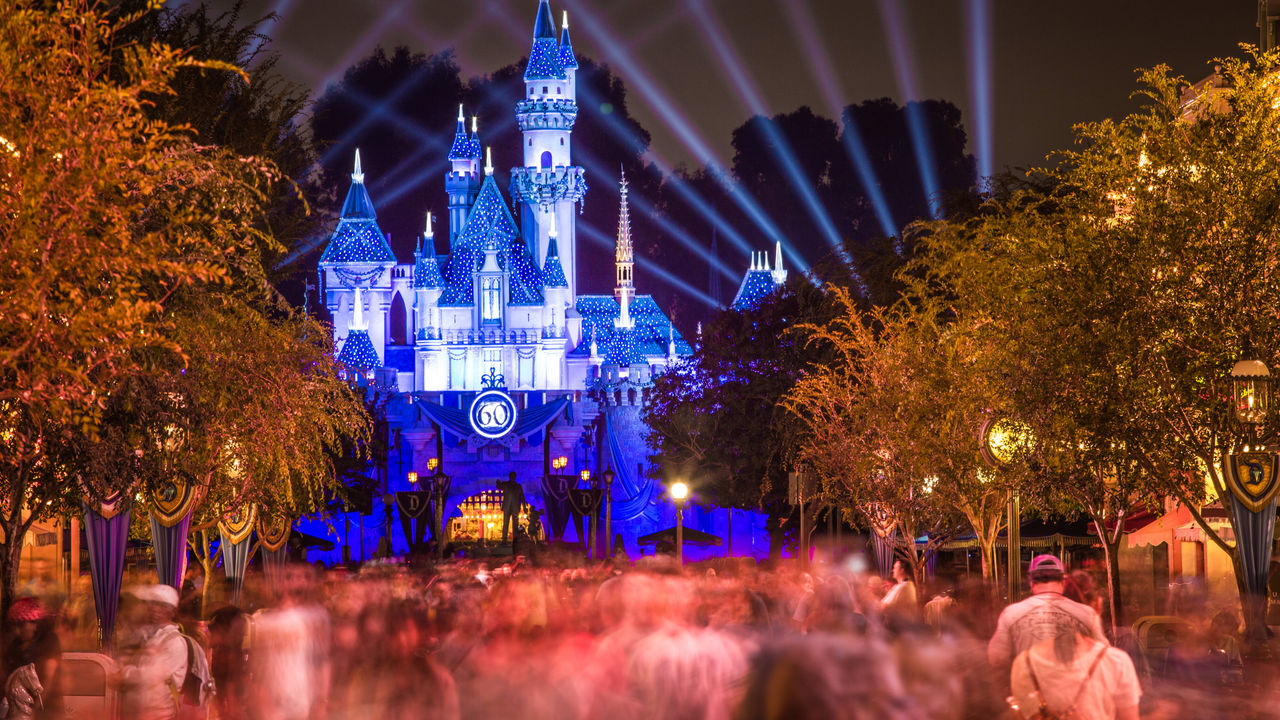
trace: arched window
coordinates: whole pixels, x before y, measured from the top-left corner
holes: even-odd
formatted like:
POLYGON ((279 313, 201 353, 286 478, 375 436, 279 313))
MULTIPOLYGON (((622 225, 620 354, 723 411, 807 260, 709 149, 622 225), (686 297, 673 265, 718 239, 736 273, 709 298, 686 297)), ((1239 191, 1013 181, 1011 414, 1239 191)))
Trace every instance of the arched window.
POLYGON ((407 345, 407 316, 406 307, 401 294, 397 291, 394 295, 390 310, 389 321, 389 332, 391 345, 407 345))
POLYGON ((552 166, 552 154, 548 151, 544 151, 541 155, 540 165, 544 169, 550 169, 552 166))

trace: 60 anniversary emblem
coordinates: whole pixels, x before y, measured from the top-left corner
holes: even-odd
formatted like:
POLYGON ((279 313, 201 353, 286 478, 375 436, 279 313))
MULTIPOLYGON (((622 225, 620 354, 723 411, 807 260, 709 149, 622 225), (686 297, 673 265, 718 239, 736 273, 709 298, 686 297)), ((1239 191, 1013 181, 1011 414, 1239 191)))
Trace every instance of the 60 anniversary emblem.
POLYGON ((489 439, 497 439, 509 433, 514 427, 517 415, 517 408, 512 398, 503 390, 491 389, 479 394, 472 403, 469 415, 471 428, 478 434, 489 439))

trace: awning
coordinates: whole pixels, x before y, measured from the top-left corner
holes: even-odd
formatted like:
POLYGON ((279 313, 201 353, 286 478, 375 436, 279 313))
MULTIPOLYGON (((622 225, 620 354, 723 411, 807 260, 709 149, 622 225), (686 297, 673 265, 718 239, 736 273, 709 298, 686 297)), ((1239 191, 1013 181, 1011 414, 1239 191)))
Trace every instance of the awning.
MULTIPOLYGON (((682 529, 683 543, 705 546, 718 546, 723 543, 720 537, 691 528, 686 527, 682 529)), ((641 545, 649 545, 664 542, 674 545, 676 541, 676 528, 672 527, 638 538, 637 543, 641 545)))

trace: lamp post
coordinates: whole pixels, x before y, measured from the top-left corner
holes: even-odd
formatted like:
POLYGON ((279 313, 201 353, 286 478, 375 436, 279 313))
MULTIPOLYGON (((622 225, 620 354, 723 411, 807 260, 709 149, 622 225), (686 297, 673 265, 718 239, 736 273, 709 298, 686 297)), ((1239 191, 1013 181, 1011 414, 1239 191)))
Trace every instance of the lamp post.
MULTIPOLYGON (((990 467, 997 468, 1025 459, 1030 453, 1035 440, 1031 430, 1026 424, 1014 419, 993 417, 983 424, 980 434, 980 454, 990 467)), ((1021 515, 1019 494, 1015 492, 1010 495, 1007 510, 1008 567, 1007 572, 1009 603, 1015 602, 1021 589, 1021 546, 1020 533, 1021 515)))
POLYGON ((432 491, 434 506, 434 530, 436 537, 438 559, 444 560, 445 544, 443 521, 444 517, 444 505, 450 488, 451 478, 441 469, 437 469, 435 473, 431 478, 432 491))
POLYGON ((606 558, 612 558, 614 553, 612 526, 611 501, 611 486, 615 478, 615 474, 608 465, 602 475, 604 488, 605 516, 606 554, 606 558))
POLYGON ((1272 411, 1272 377, 1266 364, 1258 359, 1246 358, 1235 363, 1229 375, 1234 418, 1244 437, 1244 447, 1227 447, 1222 458, 1223 479, 1229 491, 1224 501, 1231 512, 1241 575, 1245 591, 1244 606, 1246 639, 1252 650, 1265 648, 1269 569, 1276 517, 1276 497, 1280 480, 1280 458, 1276 451, 1276 427, 1272 411))
MULTIPOLYGON (((589 527, 590 539, 587 545, 588 555, 589 558, 596 558, 597 554, 597 507, 592 494, 588 492, 585 497, 590 498, 586 504, 590 517, 589 527)), ((585 487, 590 488, 591 473, 590 469, 583 468, 579 475, 585 487)))
POLYGON ((671 485, 669 489, 669 493, 676 506, 676 539, 677 561, 678 565, 683 568, 683 508, 688 497, 689 490, 687 485, 682 482, 676 482, 671 485))

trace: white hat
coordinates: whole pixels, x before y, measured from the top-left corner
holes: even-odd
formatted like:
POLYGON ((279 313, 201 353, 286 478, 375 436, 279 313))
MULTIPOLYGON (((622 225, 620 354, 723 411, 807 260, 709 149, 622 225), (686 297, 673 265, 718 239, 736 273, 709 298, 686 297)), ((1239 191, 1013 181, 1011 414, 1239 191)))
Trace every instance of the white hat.
POLYGON ((177 590, 171 586, 165 584, 139 585, 126 591, 138 600, 168 605, 177 609, 179 602, 179 596, 177 590))

